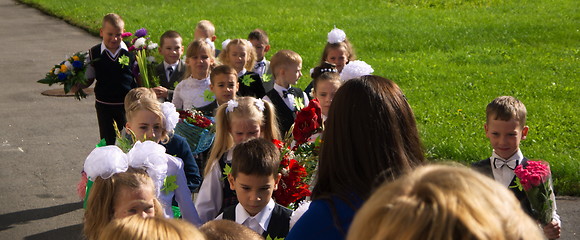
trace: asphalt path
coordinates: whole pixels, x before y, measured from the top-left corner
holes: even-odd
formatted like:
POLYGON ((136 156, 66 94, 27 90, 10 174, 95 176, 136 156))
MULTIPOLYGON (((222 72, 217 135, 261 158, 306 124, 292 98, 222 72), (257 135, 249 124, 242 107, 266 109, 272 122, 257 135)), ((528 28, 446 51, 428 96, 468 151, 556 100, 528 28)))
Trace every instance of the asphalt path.
MULTIPOLYGON (((60 86, 49 86, 36 83, 51 67, 64 59, 66 55, 82 50, 86 50, 101 40, 58 19, 46 15, 37 10, 10 0, 0 0, 0 68, 2 72, 0 76, 0 164, 0 239, 79 239, 82 228, 82 204, 76 194, 76 184, 80 178, 80 173, 85 158, 99 140, 94 103, 94 95, 80 102, 71 97, 53 97, 41 95, 43 91, 60 89, 60 86)), ((564 223, 562 239, 579 239, 580 229, 580 198, 568 197, 558 197, 559 212, 564 223)))

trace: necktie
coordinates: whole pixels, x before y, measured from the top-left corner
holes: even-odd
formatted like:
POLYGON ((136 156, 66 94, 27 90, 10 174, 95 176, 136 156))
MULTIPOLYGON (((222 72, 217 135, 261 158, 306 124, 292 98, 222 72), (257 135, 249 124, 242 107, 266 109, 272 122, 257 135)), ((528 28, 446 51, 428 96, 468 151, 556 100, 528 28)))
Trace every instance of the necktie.
POLYGON ((500 167, 506 166, 511 169, 514 170, 517 165, 518 165, 518 161, 514 159, 510 160, 506 160, 499 158, 494 158, 494 164, 495 168, 502 168, 500 167))
POLYGON ((168 76, 171 77, 174 71, 173 67, 169 66, 167 69, 168 73, 168 76))

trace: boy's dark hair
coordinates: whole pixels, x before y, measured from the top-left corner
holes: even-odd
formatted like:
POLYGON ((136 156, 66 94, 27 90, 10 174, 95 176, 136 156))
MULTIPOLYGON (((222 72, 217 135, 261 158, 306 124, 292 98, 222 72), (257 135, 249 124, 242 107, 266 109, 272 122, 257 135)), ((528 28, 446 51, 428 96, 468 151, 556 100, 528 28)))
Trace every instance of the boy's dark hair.
POLYGON ((278 174, 279 160, 280 152, 272 142, 262 138, 256 138, 239 144, 234 148, 233 153, 232 166, 231 173, 234 178, 237 177, 237 173, 243 173, 247 175, 272 176, 276 176, 278 174))
POLYGON ((109 13, 103 17, 102 25, 103 29, 105 27, 105 23, 107 23, 112 24, 110 25, 116 28, 123 29, 125 24, 123 19, 122 19, 120 15, 113 13, 109 13))
POLYGON ((514 97, 510 96, 501 96, 496 98, 490 103, 486 106, 486 123, 491 119, 495 120, 499 120, 508 121, 514 119, 518 121, 520 125, 520 129, 524 127, 526 123, 526 119, 527 111, 525 105, 520 101, 514 97))
POLYGON ((160 36, 160 41, 159 43, 160 47, 163 47, 164 41, 165 39, 170 38, 182 38, 180 34, 176 31, 172 30, 169 30, 165 32, 160 36))
POLYGON ((210 79, 211 84, 213 84, 215 80, 214 80, 216 76, 220 74, 233 75, 237 78, 237 71, 232 67, 228 65, 221 65, 211 70, 210 79))
POLYGON ((257 28, 258 29, 254 29, 248 36, 248 40, 256 40, 262 43, 263 44, 268 45, 269 43, 269 38, 267 34, 264 30, 257 28))

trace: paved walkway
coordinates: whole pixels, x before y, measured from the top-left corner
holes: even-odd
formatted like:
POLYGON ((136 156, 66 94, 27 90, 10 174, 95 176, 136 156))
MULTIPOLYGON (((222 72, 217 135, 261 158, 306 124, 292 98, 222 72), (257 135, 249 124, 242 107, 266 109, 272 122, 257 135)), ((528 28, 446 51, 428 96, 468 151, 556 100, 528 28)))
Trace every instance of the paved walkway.
MULTIPOLYGON (((81 233, 83 212, 81 203, 76 195, 76 184, 79 179, 84 159, 98 141, 98 131, 94 106, 94 96, 79 102, 70 97, 48 97, 40 94, 47 89, 59 89, 59 86, 50 87, 36 83, 53 65, 64 59, 65 55, 89 48, 101 40, 60 20, 47 16, 36 10, 9 0, 0 0, 0 69, 4 70, 0 77, 0 161, 2 165, 0 169, 0 239, 78 239, 81 233)), ((580 198, 564 198, 558 200, 559 209, 564 223, 563 239, 578 239, 580 232, 580 198)))

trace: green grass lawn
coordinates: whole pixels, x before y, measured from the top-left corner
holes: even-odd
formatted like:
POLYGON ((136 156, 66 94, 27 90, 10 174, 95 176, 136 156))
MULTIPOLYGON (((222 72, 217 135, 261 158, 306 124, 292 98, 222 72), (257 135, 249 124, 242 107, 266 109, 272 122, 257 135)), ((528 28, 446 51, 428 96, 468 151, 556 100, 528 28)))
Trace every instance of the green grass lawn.
MULTIPOLYGON (((164 30, 172 29, 181 32, 187 42, 192 39, 195 25, 200 19, 208 19, 215 24, 218 38, 216 46, 228 38, 245 38, 252 29, 260 27, 269 33, 272 49, 266 56, 271 56, 279 49, 291 49, 302 55, 304 74, 318 62, 326 40, 326 34, 335 26, 344 30, 355 47, 358 57, 373 66, 376 75, 384 76, 395 81, 402 87, 415 112, 428 158, 438 161, 452 160, 467 164, 490 156, 491 148, 484 135, 485 105, 499 95, 514 95, 527 105, 529 132, 528 139, 522 142, 522 149, 527 158, 542 158, 551 163, 557 195, 580 195, 580 151, 578 110, 580 106, 578 84, 580 75, 580 0, 507 1, 491 0, 449 0, 332 1, 295 0, 281 4, 276 1, 228 1, 144 0, 138 1, 20 0, 97 34, 102 16, 110 12, 118 13, 125 19, 127 32, 146 26, 156 40, 164 30)), ((298 84, 304 86, 311 80, 305 76, 298 84)))

